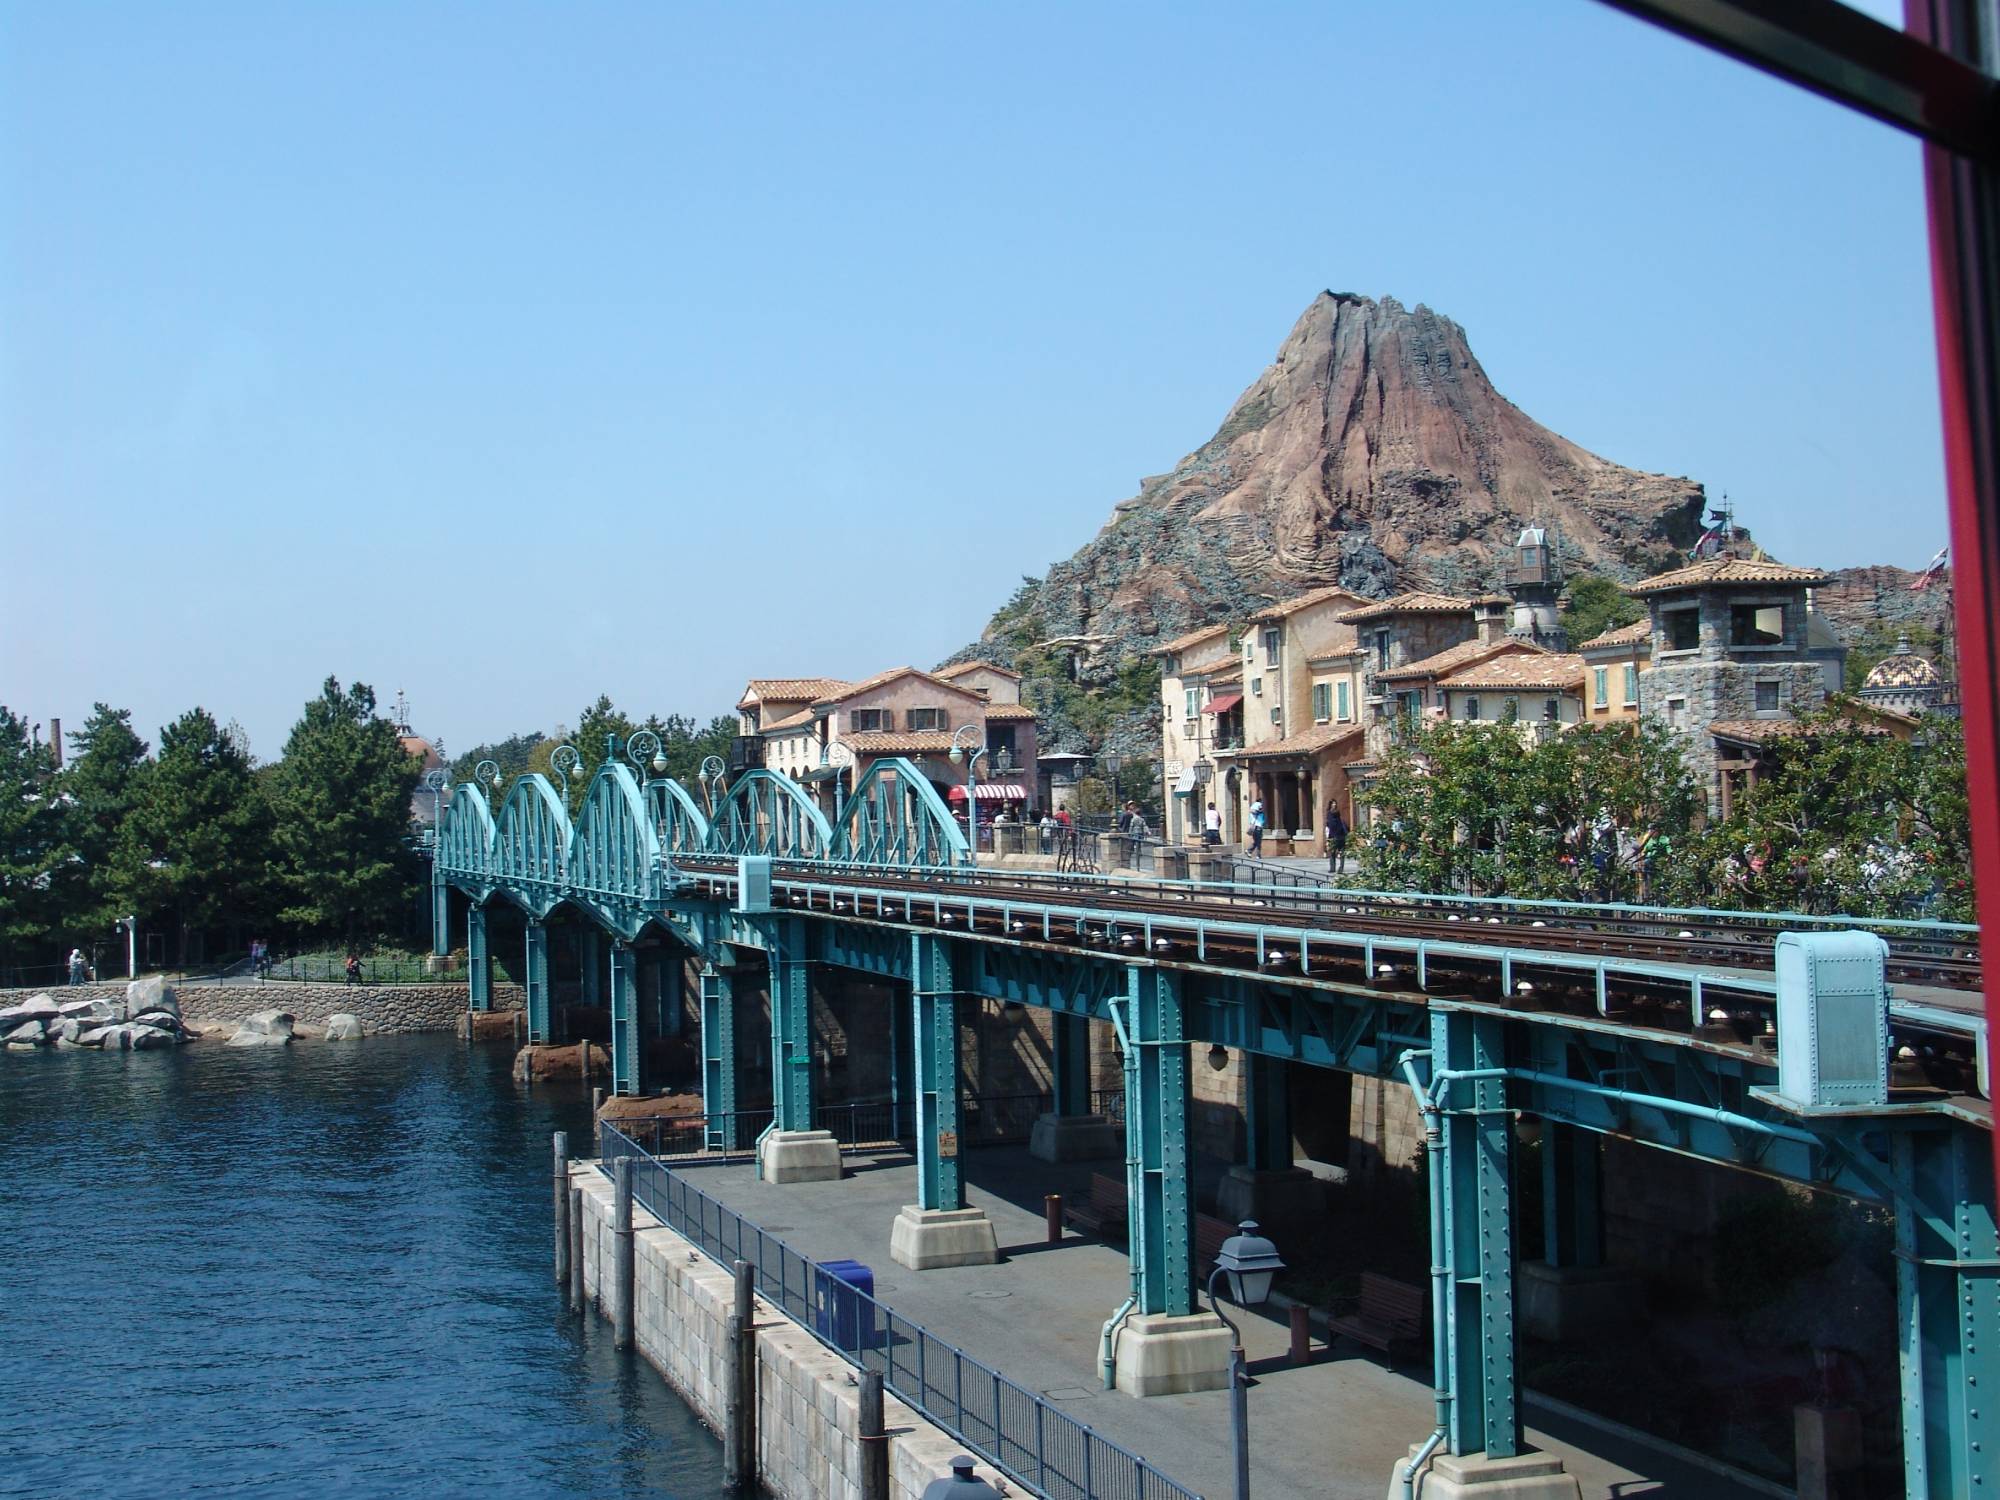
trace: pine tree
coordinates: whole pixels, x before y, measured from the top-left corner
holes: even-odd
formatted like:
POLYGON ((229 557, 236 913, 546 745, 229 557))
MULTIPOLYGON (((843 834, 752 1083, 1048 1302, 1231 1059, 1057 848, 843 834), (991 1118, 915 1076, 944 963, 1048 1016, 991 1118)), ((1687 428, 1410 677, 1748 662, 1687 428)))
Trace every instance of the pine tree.
POLYGON ((68 802, 73 840, 79 859, 77 888, 72 899, 77 920, 87 931, 105 932, 122 912, 115 901, 115 853, 120 829, 133 808, 149 748, 133 729, 129 711, 97 703, 82 730, 70 733, 71 756, 59 782, 68 802))
POLYGON ((63 935, 55 931, 63 916, 57 894, 63 872, 74 859, 66 840, 66 809, 55 792, 53 752, 31 738, 28 723, 0 704, 0 955, 15 963, 52 964, 59 959, 63 935))
POLYGON ((403 749, 394 726, 376 715, 373 689, 358 682, 345 689, 331 676, 290 733, 282 759, 272 772, 270 791, 278 883, 286 899, 280 918, 291 925, 351 942, 391 931, 412 907, 420 872, 408 842, 411 798, 422 773, 420 760, 403 749))

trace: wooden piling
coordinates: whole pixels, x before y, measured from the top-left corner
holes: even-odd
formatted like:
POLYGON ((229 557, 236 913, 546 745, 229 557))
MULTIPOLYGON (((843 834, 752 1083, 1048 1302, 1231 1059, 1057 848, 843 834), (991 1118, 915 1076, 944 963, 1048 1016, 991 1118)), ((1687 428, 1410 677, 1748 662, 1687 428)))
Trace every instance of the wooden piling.
POLYGON ((1044 1197, 1046 1244, 1055 1245, 1060 1243, 1063 1237, 1063 1205, 1061 1195, 1051 1194, 1044 1197))
POLYGON ((571 1231, 569 1213, 568 1141, 566 1132, 558 1131, 553 1134, 553 1196, 555 1281, 559 1287, 566 1287, 570 1277, 571 1231))
POLYGON ((614 1160, 614 1265, 612 1281, 612 1313, 615 1349, 630 1349, 634 1341, 635 1265, 633 1230, 633 1160, 628 1156, 614 1160))
POLYGON ((858 1437, 860 1445, 860 1500, 889 1500, 889 1454, 884 1411, 884 1380, 881 1371, 870 1369, 862 1372, 859 1386, 858 1437))
POLYGON ((734 1304, 726 1319, 724 1363, 724 1483, 734 1489, 748 1489, 756 1485, 757 1421, 753 1267, 740 1259, 734 1263, 734 1304))
POLYGON ((581 1188, 571 1188, 569 1200, 569 1211, 571 1238, 571 1257, 569 1291, 570 1311, 578 1315, 585 1311, 583 1196, 581 1188))

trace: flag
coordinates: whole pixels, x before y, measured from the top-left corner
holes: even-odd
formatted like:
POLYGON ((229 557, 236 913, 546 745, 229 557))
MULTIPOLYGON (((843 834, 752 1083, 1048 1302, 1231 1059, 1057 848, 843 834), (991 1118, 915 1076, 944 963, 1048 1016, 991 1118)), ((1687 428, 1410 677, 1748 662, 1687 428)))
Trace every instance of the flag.
POLYGON ((1948 561, 1948 545, 1938 551, 1909 587, 1914 591, 1927 590, 1943 571, 1948 561))
POLYGON ((1728 520, 1727 512, 1721 509, 1712 509, 1709 514, 1708 519, 1711 525, 1718 525, 1728 520))
POLYGON ((1690 560, 1699 558, 1707 545, 1719 535, 1720 526, 1711 526, 1698 540, 1688 554, 1690 560))

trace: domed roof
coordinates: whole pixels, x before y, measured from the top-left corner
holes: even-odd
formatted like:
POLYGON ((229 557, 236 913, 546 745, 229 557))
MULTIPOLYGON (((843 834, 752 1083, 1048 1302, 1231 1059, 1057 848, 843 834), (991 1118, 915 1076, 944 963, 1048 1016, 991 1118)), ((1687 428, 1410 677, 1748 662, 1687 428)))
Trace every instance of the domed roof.
POLYGON ((1908 636, 1900 637, 1895 651, 1872 669, 1865 680, 1864 689, 1903 689, 1933 687, 1940 683, 1940 674, 1930 661, 1913 653, 1908 636))

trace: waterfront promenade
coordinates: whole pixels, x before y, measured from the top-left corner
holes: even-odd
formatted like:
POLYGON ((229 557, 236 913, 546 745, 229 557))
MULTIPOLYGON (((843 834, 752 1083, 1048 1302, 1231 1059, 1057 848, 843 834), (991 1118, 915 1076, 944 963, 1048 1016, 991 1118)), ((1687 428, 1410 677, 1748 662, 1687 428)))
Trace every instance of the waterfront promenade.
MULTIPOLYGON (((889 1260, 889 1228, 900 1206, 915 1200, 915 1165, 901 1150, 850 1157, 843 1180, 772 1187, 757 1180, 752 1163, 701 1166, 686 1173, 696 1186, 816 1260, 855 1259, 873 1267, 879 1299, 1069 1412, 1211 1500, 1229 1495, 1232 1480, 1226 1391, 1141 1399, 1102 1389, 1096 1362, 1100 1327, 1129 1289, 1124 1249, 1069 1232, 1059 1246, 1047 1246, 1041 1198, 1048 1191, 1083 1191, 1097 1163, 1051 1166, 1015 1148, 986 1148, 964 1157, 968 1203, 987 1210, 1003 1251, 999 1265, 913 1272, 889 1260)), ((1254 1384, 1249 1396, 1254 1489, 1265 1496, 1310 1495, 1335 1500, 1382 1500, 1393 1464, 1431 1429, 1432 1403, 1421 1360, 1392 1371, 1344 1342, 1329 1356, 1316 1338, 1313 1363, 1299 1368, 1287 1363, 1288 1333, 1283 1317, 1241 1314, 1254 1384)), ((1529 1403, 1529 1441, 1562 1455, 1587 1500, 1730 1500, 1780 1491, 1746 1486, 1548 1413, 1529 1403)))

